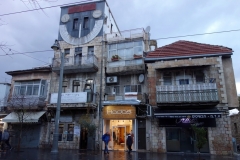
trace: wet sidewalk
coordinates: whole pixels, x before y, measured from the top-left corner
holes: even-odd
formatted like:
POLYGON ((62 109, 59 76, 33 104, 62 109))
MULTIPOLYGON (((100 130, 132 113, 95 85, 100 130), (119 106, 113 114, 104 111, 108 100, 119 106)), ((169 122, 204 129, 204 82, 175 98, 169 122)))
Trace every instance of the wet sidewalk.
POLYGON ((197 154, 165 154, 150 152, 133 152, 130 154, 126 153, 128 152, 120 151, 111 151, 110 150, 109 155, 104 155, 102 152, 98 151, 92 151, 80 150, 82 151, 74 150, 59 150, 59 154, 52 154, 50 150, 36 149, 22 149, 21 152, 17 152, 14 150, 6 152, 1 152, 0 155, 0 160, 4 160, 3 159, 7 160, 240 160, 240 155, 226 156, 215 156, 206 154, 202 154, 200 158, 200 159, 199 158, 197 154))

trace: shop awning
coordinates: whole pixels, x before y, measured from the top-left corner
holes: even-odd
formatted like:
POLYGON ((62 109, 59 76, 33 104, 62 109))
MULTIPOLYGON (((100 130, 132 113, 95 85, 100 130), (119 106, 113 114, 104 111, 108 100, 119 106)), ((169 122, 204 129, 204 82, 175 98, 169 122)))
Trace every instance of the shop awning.
MULTIPOLYGON (((24 113, 23 120, 24 123, 29 123, 38 122, 39 118, 47 111, 40 111, 38 112, 28 112, 24 113)), ((20 116, 21 118, 21 116, 14 112, 13 112, 9 114, 4 118, 2 120, 3 122, 14 123, 20 123, 19 118, 20 116)))
POLYGON ((222 113, 219 110, 215 109, 198 110, 164 110, 156 109, 154 112, 154 116, 157 118, 188 118, 221 118, 222 113))

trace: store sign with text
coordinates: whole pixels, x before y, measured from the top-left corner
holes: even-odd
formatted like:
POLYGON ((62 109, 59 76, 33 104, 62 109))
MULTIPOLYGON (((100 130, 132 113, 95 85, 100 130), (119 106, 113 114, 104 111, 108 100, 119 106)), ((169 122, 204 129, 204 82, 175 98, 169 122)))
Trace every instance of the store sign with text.
POLYGON ((162 127, 191 127, 191 125, 193 125, 199 127, 216 127, 216 119, 198 118, 200 119, 196 118, 193 118, 187 117, 185 118, 175 118, 177 119, 169 118, 159 118, 159 126, 162 127))
POLYGON ((105 106, 103 109, 103 118, 106 119, 132 119, 136 118, 136 111, 135 107, 129 106, 105 106))

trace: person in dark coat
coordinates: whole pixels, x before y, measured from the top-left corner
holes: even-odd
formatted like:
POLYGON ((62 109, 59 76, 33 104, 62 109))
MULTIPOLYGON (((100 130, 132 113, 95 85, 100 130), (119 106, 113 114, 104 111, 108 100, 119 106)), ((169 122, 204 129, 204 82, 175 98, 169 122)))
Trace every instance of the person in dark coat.
POLYGON ((108 144, 111 139, 110 136, 109 132, 106 132, 102 137, 102 141, 104 141, 105 145, 104 154, 109 154, 108 148, 108 144))
POLYGON ((131 148, 133 141, 131 134, 129 133, 127 136, 126 142, 128 149, 128 150, 129 155, 132 150, 131 148))
MULTIPOLYGON (((5 129, 4 132, 3 132, 1 137, 2 137, 1 140, 2 138, 2 142, 4 142, 8 147, 10 151, 11 149, 12 151, 12 148, 10 144, 9 143, 10 134, 9 133, 7 129, 5 129)), ((4 150, 4 146, 3 143, 2 143, 2 147, 4 150)))

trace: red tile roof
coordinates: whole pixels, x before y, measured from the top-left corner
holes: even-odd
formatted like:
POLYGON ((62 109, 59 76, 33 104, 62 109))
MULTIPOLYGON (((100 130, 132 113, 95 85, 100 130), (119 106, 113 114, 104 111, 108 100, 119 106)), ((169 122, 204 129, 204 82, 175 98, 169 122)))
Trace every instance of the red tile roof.
POLYGON ((194 56, 201 56, 201 55, 205 56, 211 54, 211 55, 214 54, 219 55, 217 54, 227 53, 232 54, 233 50, 231 48, 223 47, 225 46, 213 45, 205 44, 188 41, 181 40, 171 44, 158 48, 154 51, 148 53, 146 57, 147 58, 163 58, 180 57, 185 56, 189 57, 194 56))

